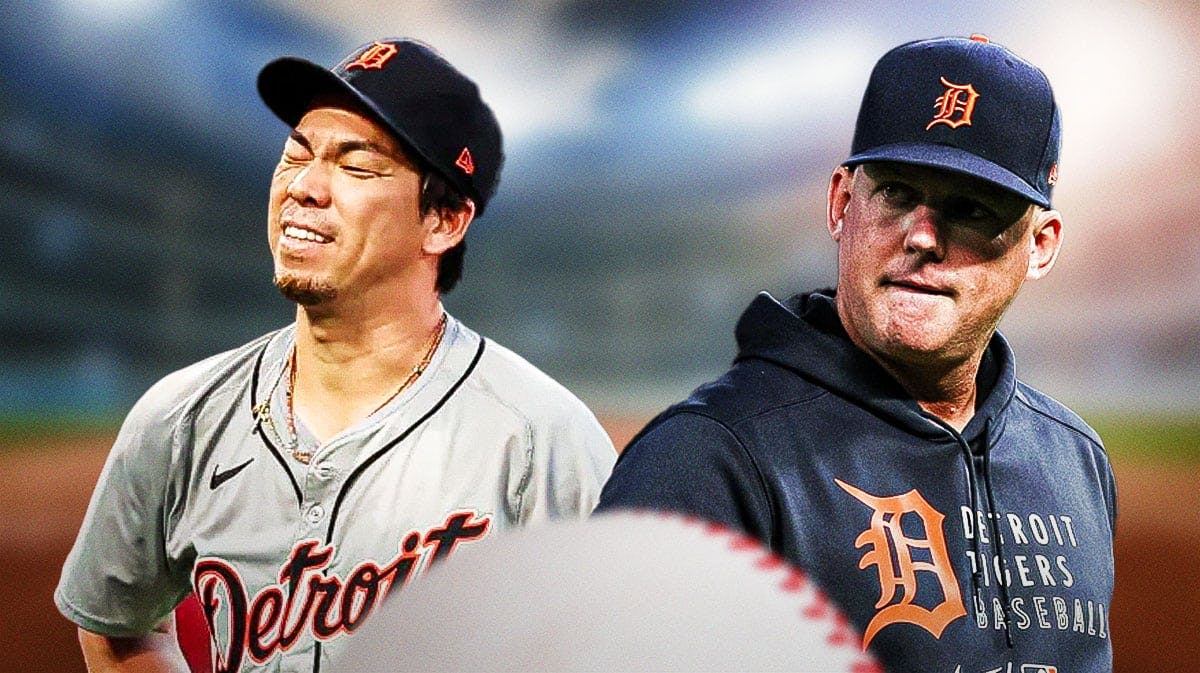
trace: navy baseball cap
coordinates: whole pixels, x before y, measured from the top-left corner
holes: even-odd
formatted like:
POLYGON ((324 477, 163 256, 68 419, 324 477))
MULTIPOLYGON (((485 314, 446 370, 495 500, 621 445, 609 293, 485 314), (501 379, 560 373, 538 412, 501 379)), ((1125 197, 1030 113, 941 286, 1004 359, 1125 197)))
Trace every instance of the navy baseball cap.
POLYGON ((1060 114, 1049 82, 1043 71, 983 36, 975 35, 970 38, 948 37, 911 42, 895 48, 883 55, 873 69, 859 112, 850 156, 843 165, 850 166, 873 161, 891 161, 934 167, 975 176, 1018 194, 1043 207, 1050 207, 1052 189, 1057 179, 1061 129, 1060 114))
POLYGON ((460 192, 473 200, 480 215, 496 189, 503 160, 501 129, 492 111, 482 100, 477 85, 428 46, 414 40, 390 38, 361 45, 331 69, 297 57, 282 57, 267 64, 258 75, 257 88, 266 105, 293 129, 318 97, 336 92, 348 96, 391 131, 419 159, 442 175, 460 192))

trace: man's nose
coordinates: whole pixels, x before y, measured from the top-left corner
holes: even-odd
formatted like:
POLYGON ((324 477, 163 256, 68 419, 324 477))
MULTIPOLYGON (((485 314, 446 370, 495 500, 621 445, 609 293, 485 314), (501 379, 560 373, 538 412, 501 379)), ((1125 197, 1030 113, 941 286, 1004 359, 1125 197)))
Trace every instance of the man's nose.
POLYGON ((904 243, 905 251, 940 260, 945 257, 946 249, 945 236, 940 224, 940 215, 937 210, 921 203, 909 213, 904 220, 905 234, 904 243))
POLYGON ((296 174, 288 186, 287 193, 290 198, 303 205, 322 207, 329 205, 330 195, 330 177, 328 169, 323 166, 322 162, 314 161, 307 165, 296 174))

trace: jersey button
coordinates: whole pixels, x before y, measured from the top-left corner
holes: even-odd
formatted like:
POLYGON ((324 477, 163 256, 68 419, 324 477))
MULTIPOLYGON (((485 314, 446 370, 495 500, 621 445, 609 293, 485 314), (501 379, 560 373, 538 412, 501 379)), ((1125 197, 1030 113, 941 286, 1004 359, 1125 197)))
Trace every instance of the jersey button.
POLYGON ((320 522, 324 516, 325 512, 324 508, 318 504, 309 509, 306 516, 308 523, 314 525, 320 522))

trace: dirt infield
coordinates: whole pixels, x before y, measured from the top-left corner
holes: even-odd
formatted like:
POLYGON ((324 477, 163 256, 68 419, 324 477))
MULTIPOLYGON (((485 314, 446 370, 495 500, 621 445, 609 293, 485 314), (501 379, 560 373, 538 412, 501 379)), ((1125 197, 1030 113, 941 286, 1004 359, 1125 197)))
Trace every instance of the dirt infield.
MULTIPOLYGON (((51 597, 63 561, 85 511, 89 494, 103 463, 110 437, 70 439, 55 447, 9 448, 0 453, 0 537, 5 543, 0 568, 0 605, 6 606, 4 619, 0 621, 0 641, 8 644, 8 654, 0 662, 0 673, 68 673, 84 671, 73 626, 58 614, 51 597)), ((1117 673, 1200 670, 1200 578, 1200 517, 1196 510, 1196 495, 1200 490, 1200 465, 1173 468, 1135 463, 1116 464, 1119 495, 1119 519, 1116 551, 1117 591, 1110 611, 1117 673)), ((618 446, 623 446, 640 422, 606 423, 618 446)))

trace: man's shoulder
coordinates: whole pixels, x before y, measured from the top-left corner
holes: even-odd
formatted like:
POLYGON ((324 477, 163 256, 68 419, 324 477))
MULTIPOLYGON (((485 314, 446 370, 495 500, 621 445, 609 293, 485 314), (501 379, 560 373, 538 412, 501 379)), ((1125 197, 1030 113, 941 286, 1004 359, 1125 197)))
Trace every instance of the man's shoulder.
POLYGON ((1019 404, 1041 417, 1047 421, 1087 439, 1098 448, 1102 448, 1103 444, 1098 434, 1087 422, 1065 405, 1046 394, 1039 391, 1022 382, 1017 382, 1016 399, 1019 404))
POLYGON ((770 427, 792 427, 797 414, 820 414, 823 403, 841 399, 830 395, 826 389, 775 363, 754 358, 740 359, 723 375, 698 387, 685 399, 668 407, 652 419, 630 442, 630 446, 638 444, 661 444, 665 446, 710 444, 719 445, 736 444, 753 454, 770 449, 760 445, 764 430, 771 435, 770 427))
POLYGON ((593 414, 579 398, 562 384, 518 354, 490 338, 485 338, 485 344, 474 374, 468 381, 470 389, 514 410, 522 416, 535 420, 568 419, 584 416, 594 418, 593 414))
POLYGON ((238 347, 215 354, 163 376, 146 391, 135 405, 130 414, 162 418, 174 415, 196 402, 227 390, 242 389, 244 377, 252 377, 254 367, 260 356, 273 340, 288 328, 266 334, 238 347))
POLYGON ((828 390, 775 363, 755 358, 744 358, 735 362, 725 374, 696 388, 686 399, 667 410, 664 414, 689 413, 708 417, 732 428, 781 411, 792 411, 796 406, 809 404, 825 397, 828 390))
POLYGON ((616 456, 609 436, 594 414, 585 403, 563 385, 516 353, 490 339, 481 342, 483 348, 474 372, 465 382, 466 401, 474 410, 490 409, 491 413, 476 413, 476 419, 491 418, 503 426, 510 422, 523 429, 534 446, 557 454, 595 457, 597 489, 607 475, 616 456))
MULTIPOLYGON (((153 384, 136 402, 125 417, 113 449, 113 454, 130 458, 145 471, 153 472, 155 466, 162 467, 153 456, 166 460, 180 433, 206 414, 226 418, 235 404, 243 403, 241 396, 246 390, 259 355, 279 332, 274 332, 237 348, 214 355, 166 375, 153 384)), ((245 418, 250 418, 249 405, 247 401, 245 418)))

